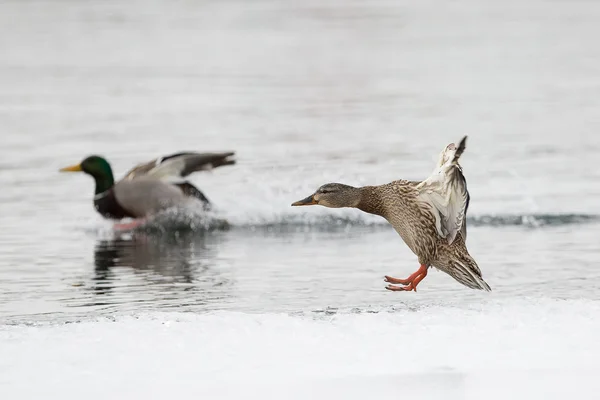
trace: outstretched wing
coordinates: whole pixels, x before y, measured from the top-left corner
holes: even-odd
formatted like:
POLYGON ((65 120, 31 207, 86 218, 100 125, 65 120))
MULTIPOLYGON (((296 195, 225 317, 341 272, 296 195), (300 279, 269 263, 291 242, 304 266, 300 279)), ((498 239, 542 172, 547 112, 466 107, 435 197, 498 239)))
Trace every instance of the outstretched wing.
POLYGON ((149 162, 138 165, 131 170, 126 174, 125 179, 132 179, 141 176, 148 176, 167 181, 180 180, 196 171, 205 171, 222 166, 235 164, 235 160, 229 158, 234 155, 234 152, 218 153, 205 153, 183 152, 158 158, 149 162))
MULTIPOLYGON (((464 218, 461 230, 461 234, 463 238, 463 239, 466 243, 467 235, 467 213, 470 200, 470 196, 467 190, 467 196, 465 208, 464 213, 464 218)), ((465 181, 465 187, 466 185, 466 179, 465 181)))
POLYGON ((436 227, 440 236, 447 239, 449 244, 453 243, 459 231, 466 242, 466 215, 470 199, 465 178, 462 171, 462 167, 458 164, 458 160, 465 148, 466 142, 466 137, 461 140, 458 147, 449 144, 442 153, 438 165, 429 178, 417 186, 420 200, 428 205, 436 220, 436 227))

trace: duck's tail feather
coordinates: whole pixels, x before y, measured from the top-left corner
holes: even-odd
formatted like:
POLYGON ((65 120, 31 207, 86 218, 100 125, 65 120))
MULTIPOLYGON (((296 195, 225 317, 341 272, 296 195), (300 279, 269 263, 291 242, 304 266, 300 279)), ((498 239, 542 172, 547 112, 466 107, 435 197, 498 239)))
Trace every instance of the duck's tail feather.
POLYGON ((189 197, 195 198, 202 202, 205 209, 209 209, 211 203, 208 198, 204 195, 205 194, 188 181, 183 181, 185 182, 175 183, 176 186, 179 187, 186 196, 189 197))
POLYGON ((448 270, 451 276, 460 283, 472 289, 491 291, 492 289, 482 277, 480 270, 474 259, 467 254, 455 259, 451 260, 448 270))

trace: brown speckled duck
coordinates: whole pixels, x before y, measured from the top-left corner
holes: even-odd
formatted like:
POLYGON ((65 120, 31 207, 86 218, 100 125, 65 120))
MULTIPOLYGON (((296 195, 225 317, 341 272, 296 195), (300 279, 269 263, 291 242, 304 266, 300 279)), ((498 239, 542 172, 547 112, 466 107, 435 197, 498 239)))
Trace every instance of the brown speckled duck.
POLYGON ((234 152, 218 153, 206 153, 182 152, 158 158, 136 166, 127 173, 123 179, 115 183, 111 166, 105 158, 95 155, 89 156, 78 164, 60 169, 61 172, 83 172, 93 177, 96 185, 95 190, 94 205, 99 214, 108 219, 119 220, 127 217, 137 219, 142 219, 167 208, 183 205, 190 201, 196 200, 203 204, 205 208, 210 208, 210 203, 207 197, 198 189, 184 178, 196 171, 208 170, 226 165, 231 165, 236 162, 229 157, 234 156, 234 152))
POLYGON ((466 216, 470 198, 462 168, 458 162, 466 146, 466 135, 457 146, 453 143, 445 147, 433 172, 428 178, 420 182, 416 181, 398 180, 380 186, 367 186, 358 188, 338 183, 323 184, 313 195, 296 202, 292 206, 320 205, 332 208, 350 207, 357 208, 365 212, 381 216, 389 222, 417 257, 421 267, 406 279, 402 279, 385 276, 385 281, 391 283, 386 289, 394 291, 416 291, 417 285, 426 277, 429 267, 433 266, 448 274, 460 283, 472 289, 491 291, 490 287, 483 279, 479 267, 466 248, 466 216))

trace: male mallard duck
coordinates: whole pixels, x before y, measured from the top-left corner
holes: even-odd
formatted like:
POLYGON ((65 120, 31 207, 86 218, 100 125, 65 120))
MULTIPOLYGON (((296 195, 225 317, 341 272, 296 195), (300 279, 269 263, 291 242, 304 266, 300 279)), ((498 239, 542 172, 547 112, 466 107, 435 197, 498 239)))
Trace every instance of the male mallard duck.
POLYGON ((115 183, 111 166, 107 160, 102 157, 95 155, 85 158, 81 163, 60 169, 61 172, 83 172, 92 176, 96 184, 94 203, 95 208, 103 217, 117 220, 127 217, 136 219, 145 217, 168 208, 185 204, 195 198, 208 208, 210 202, 202 192, 183 178, 196 171, 207 170, 225 165, 231 165, 236 162, 228 157, 233 156, 234 152, 220 153, 201 153, 185 152, 166 156, 138 165, 128 172, 123 179, 115 183))
POLYGON ((415 291, 418 284, 427 274, 429 266, 433 266, 453 277, 457 281, 470 288, 491 291, 490 287, 483 279, 478 265, 468 252, 466 246, 466 215, 470 199, 465 178, 458 160, 465 149, 467 136, 456 146, 453 142, 445 147, 432 174, 422 182, 402 180, 397 180, 380 186, 367 186, 358 188, 338 183, 323 184, 313 195, 296 202, 291 206, 318 205, 333 208, 350 207, 357 208, 365 212, 381 216, 391 224, 403 240, 418 258, 421 267, 406 279, 401 279, 385 276, 385 282, 406 286, 387 285, 386 289, 396 291, 415 291))

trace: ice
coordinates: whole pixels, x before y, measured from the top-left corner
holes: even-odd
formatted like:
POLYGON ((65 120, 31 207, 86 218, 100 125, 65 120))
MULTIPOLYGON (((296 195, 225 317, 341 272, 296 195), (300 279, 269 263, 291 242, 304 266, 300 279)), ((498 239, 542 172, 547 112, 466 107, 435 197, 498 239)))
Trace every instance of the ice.
POLYGON ((483 304, 456 306, 436 306, 374 312, 348 312, 326 315, 255 314, 230 312, 192 313, 151 313, 60 324, 1 326, 0 331, 0 385, 4 398, 156 398, 168 396, 175 398, 273 398, 348 399, 384 398, 503 399, 508 397, 549 399, 576 394, 582 398, 591 398, 600 385, 595 376, 600 370, 600 302, 584 300, 519 299, 515 300, 492 300, 483 304))

